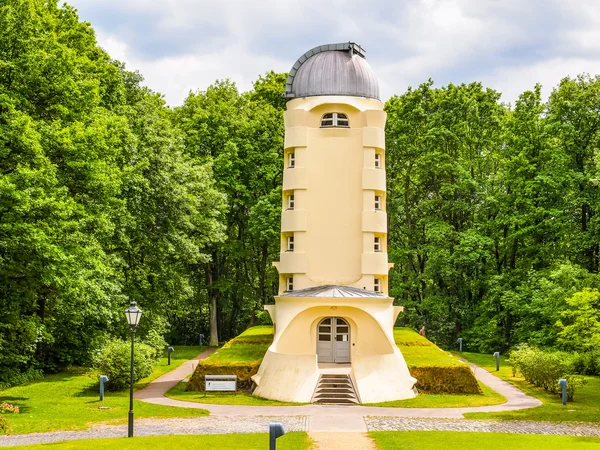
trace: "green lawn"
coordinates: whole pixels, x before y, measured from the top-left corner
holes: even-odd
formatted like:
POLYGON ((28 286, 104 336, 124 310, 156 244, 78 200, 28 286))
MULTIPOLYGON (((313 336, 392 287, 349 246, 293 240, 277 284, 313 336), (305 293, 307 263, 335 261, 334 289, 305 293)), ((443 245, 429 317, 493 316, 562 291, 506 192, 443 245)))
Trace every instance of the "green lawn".
POLYGON ((421 393, 416 397, 411 399, 394 401, 371 404, 365 404, 365 406, 394 407, 411 408, 451 408, 458 407, 487 406, 499 404, 506 402, 506 398, 482 383, 478 383, 484 395, 472 394, 433 394, 421 393))
MULTIPOLYGON (((13 433, 25 433, 85 429, 92 423, 102 422, 121 423, 126 422, 129 405, 129 392, 125 391, 115 393, 107 391, 104 402, 99 402, 98 377, 82 373, 82 369, 74 369, 68 372, 45 376, 39 380, 0 391, 0 400, 17 405, 21 410, 20 414, 5 414, 13 428, 13 433)), ((135 417, 183 417, 207 415, 208 411, 200 409, 188 409, 156 405, 134 400, 135 417)), ((171 366, 166 366, 166 360, 159 362, 151 376, 139 382, 136 386, 143 387, 148 384, 148 379, 153 379, 182 363, 186 357, 192 354, 197 355, 201 350, 198 346, 190 349, 179 347, 181 360, 172 360, 171 366)))
MULTIPOLYGON (((41 450, 45 449, 72 450, 87 449, 85 450, 104 449, 127 450, 139 450, 167 448, 171 450, 205 449, 226 450, 263 450, 269 448, 269 435, 265 433, 248 434, 204 435, 176 435, 128 438, 98 439, 92 439, 13 447, 24 450, 41 450)), ((291 432, 277 439, 277 448, 281 450, 309 450, 313 443, 305 432, 291 432)))
POLYGON ((600 438, 572 436, 554 436, 499 433, 454 432, 432 431, 406 431, 402 432, 370 432, 369 436, 373 438, 381 450, 402 450, 447 449, 473 450, 492 449, 529 450, 533 449, 556 450, 590 450, 600 448, 600 438))
POLYGON ((394 337, 396 344, 401 351, 409 367, 418 366, 443 366, 454 367, 464 365, 460 360, 448 352, 441 349, 430 341, 413 330, 408 328, 394 328, 394 337))
POLYGON ((220 364, 229 362, 238 363, 261 361, 272 342, 273 338, 273 326, 256 326, 248 329, 238 336, 228 342, 222 347, 215 351, 216 352, 203 362, 208 364, 214 362, 220 364))
POLYGON ((521 377, 513 377, 512 370, 507 358, 501 356, 501 364, 500 371, 496 372, 495 360, 492 355, 464 352, 457 354, 487 370, 499 377, 513 384, 526 393, 541 400, 544 404, 539 407, 515 411, 492 413, 467 413, 464 417, 476 419, 525 420, 548 421, 582 421, 600 422, 600 377, 585 377, 588 383, 576 392, 573 402, 568 402, 566 406, 562 406, 561 399, 558 395, 551 394, 530 384, 521 377))
POLYGON ((166 396, 178 400, 194 402, 198 403, 211 404, 241 405, 260 406, 296 406, 304 404, 302 403, 280 402, 275 400, 271 400, 251 395, 245 392, 229 393, 209 392, 207 393, 195 391, 185 391, 186 383, 179 383, 167 392, 166 396))

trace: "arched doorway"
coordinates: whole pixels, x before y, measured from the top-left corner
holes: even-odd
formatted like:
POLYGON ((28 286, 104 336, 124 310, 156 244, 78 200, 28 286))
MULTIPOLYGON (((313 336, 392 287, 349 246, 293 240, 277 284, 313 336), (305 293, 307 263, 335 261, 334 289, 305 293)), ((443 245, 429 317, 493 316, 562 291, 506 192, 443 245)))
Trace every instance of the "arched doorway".
POLYGON ((347 321, 339 317, 327 317, 320 322, 317 328, 318 335, 317 340, 317 348, 318 362, 323 363, 350 363, 350 327, 347 321))

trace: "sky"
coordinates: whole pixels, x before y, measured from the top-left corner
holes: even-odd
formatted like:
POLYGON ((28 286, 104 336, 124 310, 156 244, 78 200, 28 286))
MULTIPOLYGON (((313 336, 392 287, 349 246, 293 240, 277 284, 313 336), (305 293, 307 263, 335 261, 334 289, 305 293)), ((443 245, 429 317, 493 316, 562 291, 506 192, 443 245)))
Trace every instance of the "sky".
POLYGON ((586 72, 594 75, 600 72, 600 0, 222 0, 68 0, 78 9, 81 20, 90 22, 95 30, 99 44, 114 58, 125 62, 128 69, 140 71, 150 88, 163 94, 171 106, 181 105, 190 91, 203 90, 219 79, 230 78, 243 91, 252 89, 252 82, 267 71, 287 72, 304 52, 318 45, 351 41, 359 43, 367 52, 367 60, 378 75, 383 102, 393 95, 404 93, 409 86, 416 86, 432 78, 437 86, 478 81, 501 92, 503 101, 514 103, 520 93, 541 82, 544 95, 548 95, 562 78, 586 72))

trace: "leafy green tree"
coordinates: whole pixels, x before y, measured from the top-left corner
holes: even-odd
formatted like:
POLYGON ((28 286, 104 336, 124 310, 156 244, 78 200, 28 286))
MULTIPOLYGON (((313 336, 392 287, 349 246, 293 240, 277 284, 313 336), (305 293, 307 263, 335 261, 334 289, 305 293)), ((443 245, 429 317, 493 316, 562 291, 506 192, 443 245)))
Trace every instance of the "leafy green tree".
POLYGON ((560 330, 558 334, 558 344, 562 346, 565 350, 588 351, 597 350, 600 345, 600 292, 596 289, 590 289, 588 288, 576 293, 566 301, 567 307, 560 314, 561 318, 556 325, 560 330))

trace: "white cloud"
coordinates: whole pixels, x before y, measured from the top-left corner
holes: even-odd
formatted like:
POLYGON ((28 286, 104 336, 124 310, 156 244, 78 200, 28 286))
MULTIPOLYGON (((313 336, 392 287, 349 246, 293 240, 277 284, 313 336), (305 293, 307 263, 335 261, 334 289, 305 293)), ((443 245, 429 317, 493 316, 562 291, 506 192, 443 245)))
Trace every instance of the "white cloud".
POLYGON ((243 90, 251 88, 251 82, 268 70, 286 71, 304 51, 318 44, 355 40, 367 49, 369 61, 380 78, 384 100, 432 77, 437 85, 478 81, 502 91, 504 101, 513 101, 519 93, 540 81, 548 92, 564 76, 581 72, 598 73, 600 68, 600 2, 593 0, 527 0, 372 0, 368 2, 353 0, 264 0, 250 2, 246 0, 179 0, 159 1, 137 0, 71 0, 84 20, 90 21, 96 30, 99 42, 110 54, 143 74, 149 87, 164 94, 170 105, 180 104, 189 90, 204 89, 217 79, 230 78, 243 90))

